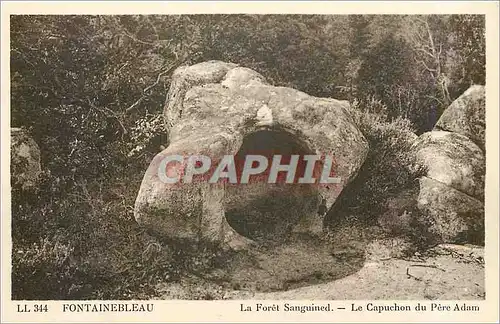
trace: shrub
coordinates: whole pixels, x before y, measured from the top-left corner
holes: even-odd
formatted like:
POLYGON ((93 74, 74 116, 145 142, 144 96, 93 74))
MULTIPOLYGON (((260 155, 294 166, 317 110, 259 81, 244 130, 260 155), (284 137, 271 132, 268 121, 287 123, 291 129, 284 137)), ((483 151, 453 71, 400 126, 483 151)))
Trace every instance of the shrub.
POLYGON ((31 244, 23 248, 14 248, 12 254, 13 267, 12 276, 12 295, 13 299, 68 299, 71 295, 72 288, 77 284, 74 279, 79 269, 71 261, 71 256, 74 248, 71 245, 53 241, 48 239, 44 239, 39 242, 31 244))
MULTIPOLYGON (((46 193, 40 191, 31 193, 32 199, 28 200, 25 192, 13 191, 13 202, 12 299, 147 299, 158 295, 157 284, 176 282, 190 274, 199 275, 209 269, 223 266, 229 256, 211 246, 193 247, 176 241, 161 242, 151 237, 134 221, 132 208, 141 178, 142 174, 138 172, 135 176, 121 177, 115 181, 105 184, 94 181, 78 181, 71 190, 60 197, 49 199, 50 190, 46 193)), ((41 186, 45 189, 49 189, 53 179, 49 179, 41 186)))
POLYGON ((342 192, 328 216, 327 222, 333 227, 339 219, 355 214, 358 219, 370 224, 377 224, 378 217, 387 210, 387 199, 405 191, 418 187, 417 179, 422 171, 414 167, 414 157, 410 152, 413 140, 417 137, 413 131, 410 121, 399 117, 390 120, 384 112, 388 111, 380 101, 370 99, 369 103, 362 108, 356 101, 350 110, 355 123, 364 135, 369 144, 369 152, 366 159, 357 176, 342 192))
POLYGON ((128 146, 131 148, 127 156, 130 157, 134 157, 142 155, 145 151, 158 152, 162 150, 162 146, 167 146, 167 137, 165 133, 163 117, 161 114, 150 114, 135 121, 135 125, 131 129, 131 138, 128 146))

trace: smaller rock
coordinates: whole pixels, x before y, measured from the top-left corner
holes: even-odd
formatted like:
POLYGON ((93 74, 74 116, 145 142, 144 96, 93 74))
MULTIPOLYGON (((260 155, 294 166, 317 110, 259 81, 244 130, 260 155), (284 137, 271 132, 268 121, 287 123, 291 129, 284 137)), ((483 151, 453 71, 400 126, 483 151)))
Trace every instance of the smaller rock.
POLYGON ((11 183, 12 187, 24 190, 31 190, 37 187, 41 173, 41 153, 39 147, 35 141, 28 135, 26 131, 20 128, 11 128, 11 183))

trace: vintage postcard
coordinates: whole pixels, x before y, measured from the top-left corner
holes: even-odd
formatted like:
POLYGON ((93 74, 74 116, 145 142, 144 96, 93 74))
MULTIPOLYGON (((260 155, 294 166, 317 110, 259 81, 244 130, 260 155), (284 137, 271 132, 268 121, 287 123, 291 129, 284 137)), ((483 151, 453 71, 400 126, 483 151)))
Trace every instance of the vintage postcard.
POLYGON ((1 323, 194 323, 199 322, 252 323, 499 322, 498 216, 499 174, 499 3, 495 1, 240 2, 236 1, 78 2, 9 2, 1 3, 1 230, 1 323))

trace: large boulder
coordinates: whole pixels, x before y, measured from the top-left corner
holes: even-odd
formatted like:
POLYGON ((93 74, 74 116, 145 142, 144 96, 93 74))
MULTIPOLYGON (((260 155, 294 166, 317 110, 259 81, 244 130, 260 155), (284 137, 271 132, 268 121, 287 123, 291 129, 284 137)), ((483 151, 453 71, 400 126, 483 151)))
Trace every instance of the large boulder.
POLYGON ((20 128, 11 128, 11 183, 12 187, 27 191, 36 188, 40 178, 41 171, 41 152, 36 142, 30 137, 26 131, 20 128))
POLYGON ((420 189, 417 206, 423 213, 425 221, 430 223, 429 232, 437 242, 452 243, 469 243, 484 244, 484 199, 486 166, 485 161, 485 91, 484 86, 475 85, 471 87, 447 108, 437 123, 433 131, 421 135, 415 142, 413 148, 418 165, 423 166, 426 170, 426 176, 420 179, 420 189))
POLYGON ((478 199, 484 199, 485 161, 484 152, 468 138, 460 134, 442 131, 432 131, 421 135, 414 143, 414 147, 416 154, 417 163, 426 168, 428 177, 478 199))
POLYGON ((453 243, 465 243, 484 244, 484 203, 439 181, 425 177, 420 178, 420 193, 418 197, 418 207, 425 212, 430 222, 430 226, 429 231, 438 242, 453 243))
MULTIPOLYGON (((347 111, 348 102, 331 99, 313 97, 294 89, 269 85, 261 75, 252 70, 229 63, 211 61, 187 67, 181 67, 175 71, 165 106, 164 115, 170 141, 169 146, 154 158, 145 174, 135 205, 135 217, 138 222, 164 238, 185 239, 194 241, 205 240, 218 243, 224 242, 233 247, 248 243, 246 239, 280 241, 290 233, 296 231, 317 234, 322 229, 322 217, 318 217, 318 208, 330 208, 344 187, 355 177, 368 152, 368 144, 347 111), (245 184, 210 184, 205 181, 171 184, 165 183, 159 178, 158 171, 165 157, 173 155, 207 155, 217 162, 225 155, 235 156, 236 166, 247 154, 260 154, 268 156, 279 154, 283 156, 313 154, 334 157, 333 174, 341 179, 340 183, 327 185, 287 183, 270 184, 261 181, 245 184)), ((166 172, 181 172, 184 167, 180 164, 169 164, 166 172)))
POLYGON ((485 148, 485 87, 481 85, 473 85, 451 104, 443 113, 435 126, 435 130, 443 130, 460 134, 466 136, 479 146, 483 151, 485 148))

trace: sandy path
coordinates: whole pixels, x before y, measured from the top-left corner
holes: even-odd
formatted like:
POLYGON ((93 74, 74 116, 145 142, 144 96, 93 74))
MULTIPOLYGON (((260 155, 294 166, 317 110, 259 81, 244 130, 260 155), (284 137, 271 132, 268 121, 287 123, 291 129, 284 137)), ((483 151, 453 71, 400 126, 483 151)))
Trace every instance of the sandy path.
POLYGON ((442 245, 430 251, 435 253, 434 256, 410 260, 391 259, 387 260, 368 260, 360 271, 335 281, 284 291, 266 293, 234 292, 228 294, 225 298, 234 299, 314 299, 318 300, 357 299, 436 299, 444 300, 457 299, 484 299, 485 295, 483 253, 483 248, 448 245, 442 245))

